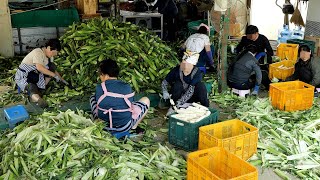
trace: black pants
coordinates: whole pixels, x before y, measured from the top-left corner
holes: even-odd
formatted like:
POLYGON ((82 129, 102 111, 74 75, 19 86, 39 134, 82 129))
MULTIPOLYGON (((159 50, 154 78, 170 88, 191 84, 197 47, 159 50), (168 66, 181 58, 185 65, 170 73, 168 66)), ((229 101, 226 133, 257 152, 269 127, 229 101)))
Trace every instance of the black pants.
MULTIPOLYGON (((50 71, 54 73, 55 73, 55 72, 57 68, 55 64, 51 62, 49 62, 48 65, 50 71)), ((51 77, 48 75, 43 75, 46 77, 51 77)))
POLYGON ((163 40, 172 42, 176 40, 176 33, 177 29, 175 21, 175 17, 173 17, 170 15, 165 15, 163 16, 164 26, 164 30, 163 34, 164 34, 163 40))
POLYGON ((247 90, 253 88, 255 85, 255 81, 248 80, 247 82, 242 83, 232 82, 228 81, 228 83, 229 87, 234 88, 240 90, 247 90))
MULTIPOLYGON (((254 75, 252 75, 247 82, 242 83, 232 82, 228 81, 228 86, 232 88, 235 88, 240 90, 244 90, 251 89, 255 86, 256 76, 254 75)), ((269 87, 269 86, 271 82, 268 76, 268 71, 264 70, 261 70, 262 74, 262 79, 261 84, 263 84, 268 91, 269 87)))
MULTIPOLYGON (((199 102, 204 106, 209 107, 209 101, 207 97, 207 90, 203 82, 200 82, 196 84, 193 96, 187 101, 188 103, 199 102)), ((175 102, 179 99, 181 98, 181 97, 185 92, 183 88, 182 82, 179 80, 180 81, 176 81, 172 86, 170 92, 172 94, 172 98, 175 102)))
POLYGON ((269 74, 267 70, 261 70, 262 74, 262 79, 261 84, 263 84, 265 86, 266 90, 269 90, 269 86, 271 82, 268 75, 269 74))
POLYGON ((36 84, 32 83, 28 83, 28 85, 26 87, 27 92, 30 97, 34 94, 38 94, 41 98, 42 96, 42 95, 45 91, 45 89, 38 88, 38 86, 36 84))

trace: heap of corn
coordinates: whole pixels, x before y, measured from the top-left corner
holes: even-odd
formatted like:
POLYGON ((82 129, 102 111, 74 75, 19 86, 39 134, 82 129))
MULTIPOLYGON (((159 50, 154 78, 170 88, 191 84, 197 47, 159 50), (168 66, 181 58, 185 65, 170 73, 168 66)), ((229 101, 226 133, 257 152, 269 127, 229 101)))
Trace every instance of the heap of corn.
POLYGON ((184 121, 192 123, 195 123, 207 117, 211 114, 210 110, 206 107, 196 103, 192 103, 191 105, 186 108, 181 108, 176 110, 176 113, 178 113, 171 116, 171 117, 184 121))
POLYGON ((60 71, 65 73, 63 77, 77 87, 93 88, 98 81, 98 75, 96 72, 99 62, 107 58, 109 58, 116 61, 121 69, 120 74, 120 78, 131 84, 137 93, 141 91, 152 93, 160 90, 161 82, 170 70, 170 69, 178 64, 178 60, 174 51, 170 48, 155 34, 130 23, 124 23, 108 19, 94 19, 89 21, 72 25, 61 38, 63 49, 61 50, 59 58, 55 60, 60 71))
POLYGON ((142 179, 184 179, 186 175, 186 162, 172 149, 153 142, 144 141, 134 142, 128 139, 126 143, 118 140, 103 130, 104 124, 101 122, 93 122, 82 112, 75 112, 69 110, 65 112, 46 112, 40 116, 34 117, 17 126, 11 131, 0 134, 0 179, 81 179, 85 180, 90 179, 142 179))

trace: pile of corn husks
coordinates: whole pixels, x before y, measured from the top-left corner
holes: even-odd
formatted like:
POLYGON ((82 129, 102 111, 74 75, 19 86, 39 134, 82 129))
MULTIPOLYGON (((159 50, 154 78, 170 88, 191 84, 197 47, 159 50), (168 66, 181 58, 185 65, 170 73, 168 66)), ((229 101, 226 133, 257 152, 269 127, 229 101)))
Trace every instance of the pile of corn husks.
POLYGON ((259 128, 259 134, 258 151, 257 155, 251 158, 251 163, 255 165, 260 165, 264 168, 270 167, 274 169, 274 172, 284 179, 289 179, 285 172, 289 173, 303 179, 320 179, 320 120, 319 99, 315 99, 313 107, 309 110, 304 111, 288 112, 276 110, 272 107, 268 98, 241 98, 227 93, 212 97, 212 100, 222 107, 233 106, 235 110, 235 116, 242 120, 247 122, 259 128))
POLYGON ((22 60, 22 58, 20 57, 7 58, 3 57, 0 54, 0 86, 6 87, 4 88, 6 89, 1 89, 0 94, 0 108, 10 104, 13 103, 20 102, 24 99, 22 95, 18 95, 16 90, 15 89, 16 85, 14 79, 15 74, 18 67, 22 60))
POLYGON ((108 133, 102 130, 105 125, 101 122, 92 122, 82 111, 75 112, 69 110, 65 112, 46 112, 40 116, 34 117, 17 126, 13 131, 7 131, 1 135, 0 146, 0 179, 103 179, 184 179, 186 175, 186 162, 174 150, 157 143, 145 141, 134 142, 129 139, 125 141, 120 141, 113 137, 108 133))

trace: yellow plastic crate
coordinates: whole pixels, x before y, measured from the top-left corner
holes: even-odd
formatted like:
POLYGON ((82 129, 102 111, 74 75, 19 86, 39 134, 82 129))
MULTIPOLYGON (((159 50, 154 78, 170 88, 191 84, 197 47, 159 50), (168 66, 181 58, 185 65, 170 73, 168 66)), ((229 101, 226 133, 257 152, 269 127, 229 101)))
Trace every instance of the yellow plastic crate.
POLYGON ((314 86, 308 84, 301 81, 289 81, 291 82, 286 82, 274 83, 270 84, 269 95, 269 96, 272 106, 281 110, 288 111, 305 110, 311 108, 313 104, 314 92, 314 86))
POLYGON ((187 180, 224 180, 228 179, 237 180, 258 180, 258 172, 256 168, 247 162, 243 160, 221 147, 214 147, 208 149, 196 151, 191 153, 189 153, 187 161, 187 180))
POLYGON ((277 48, 277 52, 276 55, 282 60, 288 60, 297 61, 298 55, 298 50, 299 46, 298 44, 294 44, 280 43, 277 48))
POLYGON ((258 129, 251 125, 238 119, 234 119, 218 123, 201 127, 199 129, 199 149, 206 149, 212 147, 222 147, 241 158, 245 160, 249 159, 257 151, 258 133, 258 129))
POLYGON ((288 77, 292 75, 294 72, 294 66, 296 62, 295 61, 286 60, 279 62, 271 64, 270 63, 269 70, 269 79, 276 78, 284 80, 288 77))

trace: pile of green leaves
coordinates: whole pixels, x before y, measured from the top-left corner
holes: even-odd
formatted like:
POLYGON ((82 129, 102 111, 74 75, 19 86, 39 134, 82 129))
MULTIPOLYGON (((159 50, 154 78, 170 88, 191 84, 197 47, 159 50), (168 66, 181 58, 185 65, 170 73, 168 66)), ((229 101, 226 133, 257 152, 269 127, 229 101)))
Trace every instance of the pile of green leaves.
POLYGON ((151 93, 160 92, 161 88, 161 83, 169 71, 179 62, 174 51, 168 46, 155 34, 147 30, 133 24, 120 22, 115 20, 107 19, 95 19, 72 25, 61 38, 63 48, 60 53, 60 57, 55 60, 60 71, 65 73, 63 77, 74 85, 81 87, 93 89, 98 81, 98 73, 96 73, 99 63, 103 60, 108 58, 116 61, 121 69, 120 74, 120 78, 131 84, 136 92, 144 92, 151 93))
POLYGON ((19 125, 12 130, 1 135, 0 146, 0 179, 64 179, 68 178, 73 179, 175 179, 184 179, 186 175, 186 163, 174 150, 160 144, 154 144, 154 142, 142 141, 134 142, 129 139, 126 141, 120 141, 113 137, 107 132, 102 129, 104 125, 101 121, 93 122, 81 111, 75 112, 69 110, 65 112, 46 112, 41 115, 32 118, 19 125))

